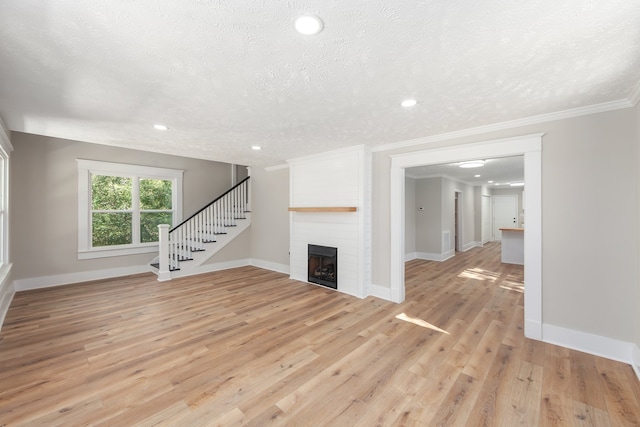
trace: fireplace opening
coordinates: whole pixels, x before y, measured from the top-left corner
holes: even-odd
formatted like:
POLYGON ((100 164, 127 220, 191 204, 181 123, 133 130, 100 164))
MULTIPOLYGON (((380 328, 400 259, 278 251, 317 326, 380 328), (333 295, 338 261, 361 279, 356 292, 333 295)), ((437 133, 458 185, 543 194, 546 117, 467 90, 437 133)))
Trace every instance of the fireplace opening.
POLYGON ((308 280, 309 282, 325 286, 330 288, 337 289, 337 248, 308 244, 308 280))

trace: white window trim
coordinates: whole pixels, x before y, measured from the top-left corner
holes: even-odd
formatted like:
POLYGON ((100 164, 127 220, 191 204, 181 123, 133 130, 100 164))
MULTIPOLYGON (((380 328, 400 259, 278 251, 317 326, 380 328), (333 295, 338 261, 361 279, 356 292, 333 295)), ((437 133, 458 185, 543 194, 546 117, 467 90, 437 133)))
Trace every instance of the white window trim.
MULTIPOLYGON (((2 210, 2 221, 0 221, 0 227, 2 227, 2 240, 0 243, 0 266, 4 266, 10 263, 9 250, 9 190, 10 168, 10 153, 14 150, 10 141, 9 132, 0 117, 0 160, 4 165, 0 170, 3 175, 1 182, 3 187, 0 189, 2 200, 0 200, 0 210, 2 210)), ((0 274, 0 279, 4 276, 0 274)), ((2 282, 0 281, 0 286, 2 282)))
POLYGON ((158 252, 158 243, 144 243, 95 248, 91 247, 91 206, 90 202, 91 174, 129 177, 134 178, 146 178, 171 180, 173 184, 172 198, 173 216, 173 227, 182 221, 182 183, 184 171, 175 169, 105 162, 81 159, 76 159, 78 167, 78 260, 158 252))

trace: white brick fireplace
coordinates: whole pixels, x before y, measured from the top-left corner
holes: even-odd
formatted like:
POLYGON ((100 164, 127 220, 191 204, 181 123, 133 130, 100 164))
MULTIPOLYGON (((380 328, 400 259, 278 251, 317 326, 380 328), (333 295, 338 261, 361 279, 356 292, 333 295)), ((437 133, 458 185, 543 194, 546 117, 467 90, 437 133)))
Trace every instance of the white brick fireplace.
POLYGON ((337 248, 338 258, 337 265, 338 291, 363 298, 367 295, 366 290, 371 280, 371 153, 363 145, 358 147, 290 160, 290 210, 300 208, 290 212, 290 277, 295 280, 308 281, 308 244, 337 248))

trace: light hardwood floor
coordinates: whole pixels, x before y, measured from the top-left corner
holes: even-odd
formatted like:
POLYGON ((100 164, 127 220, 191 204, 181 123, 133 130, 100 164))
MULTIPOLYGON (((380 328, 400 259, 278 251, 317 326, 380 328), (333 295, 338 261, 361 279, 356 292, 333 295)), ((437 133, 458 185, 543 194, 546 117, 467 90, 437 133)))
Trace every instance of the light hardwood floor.
POLYGON ((286 425, 291 426, 481 426, 615 426, 640 424, 640 386, 631 366, 523 338, 523 268, 500 263, 500 245, 494 244, 482 249, 476 248, 443 263, 415 260, 406 264, 406 302, 395 304, 371 297, 362 300, 319 287, 290 280, 286 275, 247 267, 160 283, 151 274, 18 293, 13 300, 0 336, 0 425, 99 426, 159 425, 178 426, 286 425))

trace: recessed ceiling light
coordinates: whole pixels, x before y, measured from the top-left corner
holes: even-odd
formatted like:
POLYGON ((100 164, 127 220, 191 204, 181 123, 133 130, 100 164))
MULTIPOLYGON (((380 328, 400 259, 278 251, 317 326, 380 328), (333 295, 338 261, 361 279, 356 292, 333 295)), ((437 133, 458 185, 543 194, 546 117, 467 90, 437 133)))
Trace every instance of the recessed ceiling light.
POLYGON ((316 16, 310 15, 304 15, 297 18, 294 24, 295 28, 300 34, 307 35, 315 35, 321 32, 323 28, 323 21, 316 16))
POLYGON ((472 168, 483 167, 485 163, 484 160, 474 160, 472 161, 467 161, 459 163, 459 167, 462 168, 472 168))
POLYGON ((475 178, 478 178, 482 176, 479 174, 474 175, 475 178))
POLYGON ((523 186, 526 184, 523 182, 516 182, 508 184, 513 187, 518 187, 523 186))
POLYGON ((411 107, 416 105, 417 103, 418 102, 414 99, 407 99, 401 102, 401 104, 402 107, 411 107))
POLYGON ((486 182, 490 183, 493 183, 495 181, 492 180, 490 180, 486 182))
POLYGON ((154 127, 156 130, 160 130, 163 131, 168 130, 168 127, 164 125, 160 124, 155 124, 154 127))
POLYGON ((252 151, 253 150, 257 150, 255 151, 261 150, 262 147, 260 146, 255 145, 251 146, 252 151))

